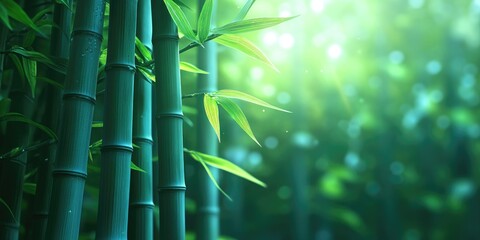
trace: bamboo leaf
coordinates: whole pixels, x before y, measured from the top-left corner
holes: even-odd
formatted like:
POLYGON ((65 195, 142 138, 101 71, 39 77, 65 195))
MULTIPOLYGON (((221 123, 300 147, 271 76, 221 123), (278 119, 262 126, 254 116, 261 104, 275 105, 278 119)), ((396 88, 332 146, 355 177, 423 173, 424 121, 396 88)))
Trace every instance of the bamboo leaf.
POLYGON ((188 10, 192 11, 192 8, 191 8, 186 4, 182 1, 180 0, 174 0, 175 3, 182 8, 188 9, 188 10))
POLYGON ((240 11, 234 19, 234 21, 238 21, 243 20, 249 11, 252 6, 255 2, 255 0, 247 0, 244 5, 240 11))
POLYGON ((228 98, 221 97, 217 97, 216 101, 232 118, 247 134, 250 138, 256 142, 260 147, 262 145, 258 142, 251 129, 247 119, 245 115, 241 109, 238 105, 228 98))
POLYGON ((7 10, 9 16, 18 21, 33 29, 43 36, 45 36, 44 35, 32 20, 18 4, 13 0, 2 0, 2 2, 1 2, 3 5, 7 10))
POLYGON ((93 122, 92 124, 92 128, 102 128, 103 126, 103 122, 93 122))
POLYGON ((172 0, 164 0, 166 6, 173 20, 177 26, 179 30, 180 31, 189 39, 195 42, 198 42, 190 24, 187 18, 181 8, 172 0))
POLYGON ((133 161, 131 161, 131 166, 130 166, 132 170, 138 171, 141 172, 146 173, 146 171, 142 169, 135 164, 134 165, 133 161))
POLYGON ((23 66, 24 72, 25 70, 25 75, 30 86, 33 98, 34 97, 35 97, 36 84, 37 66, 36 61, 31 60, 26 58, 22 58, 23 66))
POLYGON ((137 68, 141 74, 151 81, 153 82, 157 81, 156 80, 155 74, 151 72, 151 70, 145 67, 138 65, 137 64, 137 68))
POLYGON ((219 185, 218 183, 211 172, 205 161, 199 153, 200 152, 198 152, 187 150, 188 154, 189 152, 190 154, 194 160, 196 160, 201 163, 210 179, 211 179, 213 183, 219 191, 231 201, 232 201, 231 197, 225 192, 223 190, 219 185))
POLYGON ((200 43, 203 43, 208 37, 210 30, 211 24, 211 20, 213 9, 213 0, 205 0, 205 1, 198 19, 197 28, 197 37, 200 43))
POLYGON ((182 61, 180 63, 180 69, 184 71, 189 72, 203 74, 208 74, 208 72, 204 71, 205 70, 200 69, 194 65, 190 63, 182 61))
POLYGON ((60 83, 51 79, 50 78, 37 76, 37 78, 36 76, 37 81, 42 81, 52 85, 61 90, 65 89, 64 88, 63 84, 60 83))
POLYGON ((246 39, 240 36, 224 34, 214 39, 214 41, 222 45, 235 49, 244 53, 251 57, 252 57, 263 62, 268 65, 276 71, 278 72, 278 70, 271 62, 262 51, 258 49, 255 45, 246 39))
POLYGON ((234 90, 223 89, 216 92, 212 93, 212 95, 220 97, 228 98, 233 99, 237 99, 255 104, 261 106, 280 111, 284 112, 291 113, 290 111, 274 106, 257 98, 242 92, 234 90))
POLYGON ((17 221, 11 209, 5 201, 1 198, 0 199, 0 203, 6 207, 12 218, 15 222, 16 224, 17 222, 17 221))
POLYGON ((0 122, 9 121, 22 122, 28 124, 37 128, 45 133, 53 139, 56 140, 58 139, 55 133, 49 128, 43 125, 25 117, 25 116, 19 113, 15 113, 11 112, 10 113, 6 113, 0 116, 0 122))
POLYGON ((102 50, 100 55, 99 60, 100 65, 104 65, 106 64, 107 56, 108 49, 106 48, 102 50))
POLYGON ((10 23, 8 15, 8 11, 3 4, 4 3, 0 3, 0 18, 5 25, 10 30, 12 30, 12 27, 10 23))
POLYGON ((24 183, 23 186, 23 191, 28 194, 35 195, 36 191, 36 184, 34 183, 24 183))
POLYGON ((65 74, 66 70, 66 65, 65 67, 64 63, 56 62, 51 58, 50 58, 39 52, 35 51, 31 51, 27 50, 22 47, 18 46, 14 46, 6 52, 10 53, 14 53, 22 56, 31 60, 36 61, 42 63, 58 72, 65 74))
POLYGON ((193 107, 185 106, 186 105, 182 106, 182 112, 188 114, 197 114, 197 109, 193 107))
POLYGON ((219 114, 217 102, 208 94, 204 94, 204 107, 206 115, 218 138, 218 139, 220 143, 220 129, 219 114))
POLYGON ((138 37, 136 37, 135 40, 135 44, 136 48, 140 54, 144 62, 145 61, 151 61, 152 59, 151 53, 146 46, 142 43, 138 37))
POLYGON ((22 63, 17 55, 9 55, 10 58, 14 64, 16 68, 19 75, 21 81, 24 82, 25 80, 25 76, 24 72, 23 65, 22 63))
POLYGON ((238 166, 231 162, 225 159, 218 157, 198 152, 191 150, 185 150, 190 153, 195 160, 204 162, 209 165, 216 168, 223 170, 245 179, 263 187, 264 187, 268 186, 263 182, 259 180, 238 166))
POLYGON ((271 27, 279 24, 294 18, 297 16, 292 17, 278 18, 258 18, 239 21, 230 23, 212 30, 213 34, 235 34, 254 31, 263 29, 271 27))

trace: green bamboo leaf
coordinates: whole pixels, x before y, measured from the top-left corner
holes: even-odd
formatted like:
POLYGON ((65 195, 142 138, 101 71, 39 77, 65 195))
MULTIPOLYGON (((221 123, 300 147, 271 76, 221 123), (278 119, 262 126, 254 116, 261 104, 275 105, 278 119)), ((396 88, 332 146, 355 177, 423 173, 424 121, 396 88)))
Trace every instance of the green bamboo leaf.
POLYGON ((222 45, 235 49, 244 53, 251 57, 252 57, 263 62, 271 67, 276 71, 278 72, 278 70, 271 62, 262 51, 258 49, 255 45, 246 39, 240 36, 234 35, 230 35, 226 34, 218 37, 214 39, 214 41, 222 45))
POLYGON ((43 36, 45 36, 35 24, 32 20, 18 4, 13 0, 2 0, 2 2, 1 2, 3 5, 7 10, 9 16, 18 21, 33 29, 43 36))
POLYGON ((208 74, 208 72, 204 71, 205 70, 200 69, 194 65, 190 63, 182 61, 180 63, 180 69, 184 71, 189 72, 203 74, 208 74))
POLYGON ((0 199, 0 203, 6 207, 12 218, 15 222, 16 224, 17 222, 17 221, 11 209, 5 201, 1 198, 0 199))
POLYGON ((19 57, 16 55, 9 55, 10 58, 14 64, 16 68, 19 75, 21 81, 24 82, 25 80, 25 76, 22 62, 21 62, 19 57))
POLYGON ((294 18, 298 16, 292 16, 294 17, 276 18, 258 18, 239 21, 230 23, 212 30, 212 33, 217 34, 235 34, 254 31, 263 29, 271 27, 279 24, 294 18))
POLYGON ((182 8, 192 11, 193 11, 193 9, 185 3, 183 1, 179 0, 173 0, 176 4, 182 8))
POLYGON ((6 113, 0 116, 0 122, 8 121, 12 121, 21 122, 28 124, 37 128, 45 133, 50 137, 55 140, 57 140, 58 139, 55 133, 49 128, 43 125, 25 117, 25 116, 19 113, 15 113, 11 112, 10 113, 6 113))
POLYGON ((34 183, 24 183, 23 186, 23 191, 28 194, 35 195, 36 191, 36 184, 34 183))
POLYGON ((13 29, 10 23, 8 15, 8 11, 3 4, 3 3, 0 2, 0 18, 7 28, 11 30, 13 29))
POLYGON ((218 183, 211 172, 205 161, 199 153, 194 151, 186 150, 192 157, 195 161, 196 160, 201 163, 210 179, 211 179, 213 183, 219 191, 231 201, 232 201, 231 197, 225 192, 223 190, 219 185, 218 183))
POLYGON ((146 173, 146 171, 142 169, 133 163, 133 161, 131 161, 131 166, 130 166, 132 170, 138 171, 141 172, 146 173))
POLYGON ((149 69, 145 67, 138 65, 137 64, 137 68, 141 74, 151 81, 154 82, 156 81, 156 78, 154 73, 149 69))
POLYGON ((107 56, 108 49, 106 48, 102 50, 100 55, 99 60, 100 65, 104 65, 106 64, 107 56))
POLYGON ((220 129, 219 114, 217 102, 208 94, 204 94, 204 106, 206 115, 218 138, 218 139, 220 143, 220 129))
POLYGON ((179 30, 180 31, 189 39, 195 42, 198 42, 190 24, 187 18, 181 8, 172 0, 164 0, 166 6, 173 20, 177 26, 179 30))
POLYGON ((63 84, 60 83, 49 78, 45 77, 38 76, 36 77, 37 81, 42 81, 52 85, 57 88, 61 90, 65 89, 64 88, 63 84))
POLYGON ((64 0, 56 0, 54 1, 58 4, 61 4, 65 6, 70 10, 71 10, 71 9, 68 3, 64 0))
POLYGON ((244 5, 240 11, 234 19, 234 21, 238 21, 243 20, 249 11, 252 6, 255 2, 255 0, 247 0, 244 5))
POLYGON ((211 19, 213 10, 213 0, 205 0, 205 1, 198 19, 197 28, 197 37, 200 43, 203 43, 207 39, 210 32, 211 23, 211 19))
POLYGON ((13 46, 12 48, 5 52, 10 53, 14 53, 22 56, 31 60, 36 61, 42 63, 56 71, 65 74, 66 70, 66 66, 64 62, 60 62, 60 60, 58 59, 54 59, 58 61, 54 61, 53 58, 50 58, 39 52, 35 51, 31 51, 27 50, 22 47, 18 46, 13 46))
POLYGON ((152 59, 151 53, 148 49, 141 41, 137 36, 135 39, 135 44, 136 48, 139 52, 141 56, 143 61, 151 61, 152 59))
POLYGON ((212 95, 220 97, 228 98, 233 99, 237 99, 255 104, 261 106, 280 111, 284 112, 291 113, 290 111, 274 106, 257 98, 242 92, 234 90, 223 89, 216 92, 212 93, 212 95))
POLYGON ((92 124, 92 128, 102 128, 103 126, 103 122, 93 122, 92 124))
POLYGON ((32 95, 34 98, 35 96, 36 84, 37 66, 36 61, 31 60, 26 58, 22 58, 24 72, 31 89, 32 95))
POLYGON ((182 106, 182 112, 188 114, 197 114, 197 109, 193 107, 185 106, 186 105, 182 106))
POLYGON ((233 119, 247 134, 250 138, 256 142, 260 147, 262 145, 258 142, 251 129, 247 119, 245 115, 239 106, 234 102, 228 98, 222 97, 217 97, 216 100, 217 102, 233 119))
POLYGON ((263 187, 264 187, 268 186, 263 182, 259 180, 238 166, 231 162, 225 159, 218 157, 198 152, 191 150, 185 150, 190 153, 195 160, 204 162, 207 164, 211 166, 228 172, 252 182, 263 187))

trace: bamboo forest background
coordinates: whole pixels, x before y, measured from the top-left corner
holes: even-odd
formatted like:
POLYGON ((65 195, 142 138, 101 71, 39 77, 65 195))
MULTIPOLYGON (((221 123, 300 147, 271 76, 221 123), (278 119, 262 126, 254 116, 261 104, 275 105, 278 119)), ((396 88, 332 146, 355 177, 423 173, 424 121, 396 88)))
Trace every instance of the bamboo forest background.
POLYGON ((393 239, 476 239, 480 234, 480 161, 480 100, 478 79, 480 72, 480 0, 356 0, 257 0, 164 0, 83 1, 0 0, 0 239, 231 239, 268 240, 393 239))

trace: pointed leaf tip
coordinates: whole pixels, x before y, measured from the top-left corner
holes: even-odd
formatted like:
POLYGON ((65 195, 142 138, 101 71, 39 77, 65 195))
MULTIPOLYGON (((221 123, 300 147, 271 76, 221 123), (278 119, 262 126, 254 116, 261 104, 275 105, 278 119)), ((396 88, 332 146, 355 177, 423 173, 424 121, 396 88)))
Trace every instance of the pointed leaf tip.
POLYGON ((292 113, 290 111, 274 106, 264 101, 245 93, 239 91, 226 89, 223 89, 213 93, 215 96, 228 98, 232 99, 236 99, 252 103, 257 105, 284 112, 288 113, 292 113))
POLYGON ((206 115, 218 138, 219 142, 221 141, 220 136, 220 129, 219 114, 217 102, 208 94, 204 94, 204 107, 206 115))

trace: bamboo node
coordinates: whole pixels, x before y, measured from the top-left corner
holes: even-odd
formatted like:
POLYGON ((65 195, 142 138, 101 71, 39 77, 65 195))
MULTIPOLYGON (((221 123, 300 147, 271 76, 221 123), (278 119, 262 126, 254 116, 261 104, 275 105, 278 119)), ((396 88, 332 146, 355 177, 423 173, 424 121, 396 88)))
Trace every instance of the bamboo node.
POLYGON ((95 106, 96 100, 95 98, 84 94, 78 93, 64 93, 62 98, 63 100, 67 100, 75 98, 76 99, 85 100, 95 106))
POLYGON ((107 71, 114 68, 118 68, 125 69, 129 71, 135 72, 136 71, 136 67, 135 64, 127 63, 107 63, 105 67, 105 71, 107 71))
POLYGON ((103 35, 97 32, 91 30, 83 29, 75 29, 71 34, 71 38, 73 38, 75 36, 84 34, 86 35, 90 35, 100 40, 101 41, 103 41, 103 35))

